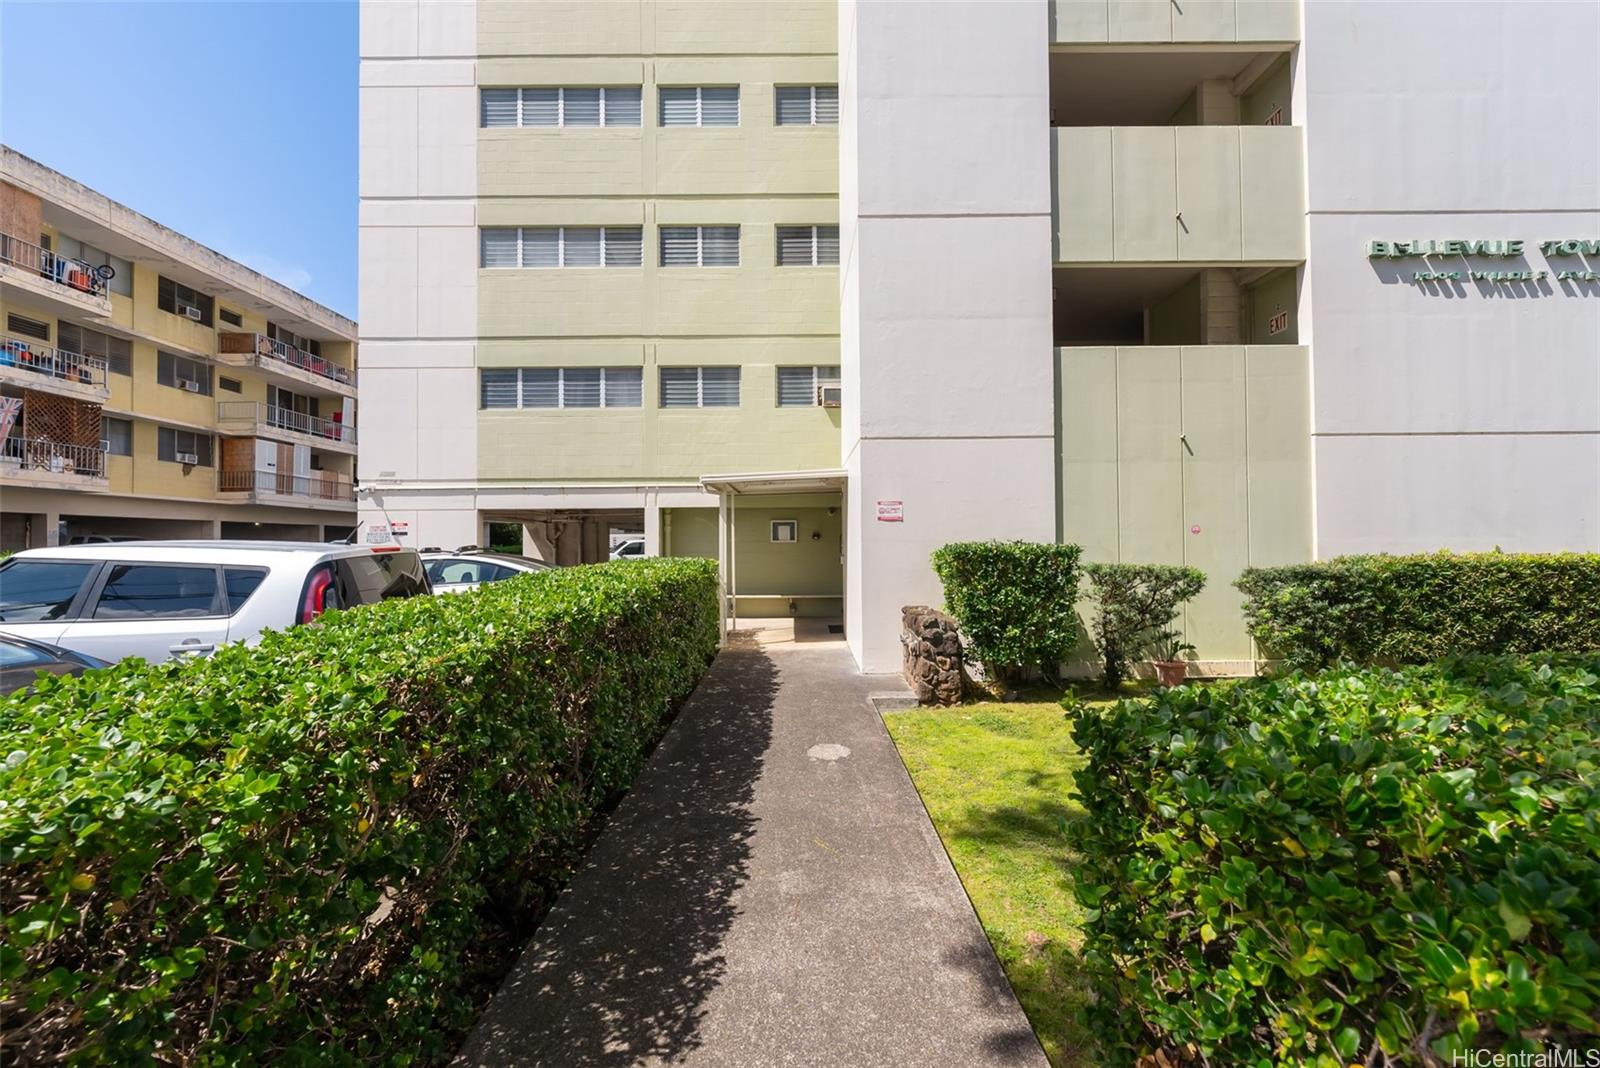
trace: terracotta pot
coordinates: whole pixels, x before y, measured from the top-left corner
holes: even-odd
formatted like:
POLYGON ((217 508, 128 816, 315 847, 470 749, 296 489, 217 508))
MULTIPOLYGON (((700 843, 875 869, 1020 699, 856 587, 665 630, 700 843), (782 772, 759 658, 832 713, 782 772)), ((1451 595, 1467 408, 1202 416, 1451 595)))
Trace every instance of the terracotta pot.
POLYGON ((1159 684, 1164 687, 1172 687, 1182 684, 1185 680, 1187 669, 1187 661, 1181 660, 1151 662, 1155 671, 1159 684))

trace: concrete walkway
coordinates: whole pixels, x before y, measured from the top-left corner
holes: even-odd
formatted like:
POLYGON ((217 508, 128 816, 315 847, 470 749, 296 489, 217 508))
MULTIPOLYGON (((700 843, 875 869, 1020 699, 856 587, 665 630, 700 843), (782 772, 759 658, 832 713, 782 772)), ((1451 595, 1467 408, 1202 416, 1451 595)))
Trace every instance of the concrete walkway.
POLYGON ((457 1064, 591 1066, 679 1064, 693 1066, 1045 1066, 1046 1062, 867 693, 884 685, 859 675, 841 643, 759 645, 747 641, 722 652, 465 1045, 457 1064))

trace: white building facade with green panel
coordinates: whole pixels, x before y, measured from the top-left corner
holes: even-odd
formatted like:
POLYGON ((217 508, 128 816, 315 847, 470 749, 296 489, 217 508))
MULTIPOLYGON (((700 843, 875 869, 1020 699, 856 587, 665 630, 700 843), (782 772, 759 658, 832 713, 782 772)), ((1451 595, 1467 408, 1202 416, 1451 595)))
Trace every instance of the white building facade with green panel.
POLYGON ((1255 662, 1231 583, 1242 568, 1372 550, 1600 548, 1600 189, 1600 105, 1563 82, 1600 31, 1595 5, 1161 0, 630 2, 363 0, 361 84, 362 520, 420 546, 483 542, 489 522, 518 523, 528 551, 565 564, 604 558, 609 533, 641 530, 649 553, 721 557, 730 605, 742 616, 837 616, 864 671, 896 671, 900 606, 941 599, 928 554, 946 541, 986 537, 1073 541, 1089 559, 1194 563, 1210 580, 1182 621, 1205 672, 1248 672, 1255 662), (1452 64, 1473 55, 1470 93, 1452 64))

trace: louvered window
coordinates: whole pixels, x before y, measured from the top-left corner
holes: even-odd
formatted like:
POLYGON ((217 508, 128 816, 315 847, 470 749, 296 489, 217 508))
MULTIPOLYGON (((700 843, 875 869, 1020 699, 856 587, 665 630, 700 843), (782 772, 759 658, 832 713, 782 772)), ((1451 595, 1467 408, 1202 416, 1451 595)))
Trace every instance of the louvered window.
POLYGON ((819 386, 827 385, 837 385, 839 381, 839 368, 835 366, 777 367, 777 404, 781 407, 810 407, 820 404, 819 386))
POLYGON ((658 90, 661 126, 733 127, 739 126, 739 88, 734 87, 663 87, 658 90))
POLYGON ((776 246, 778 267, 836 265, 839 261, 839 227, 835 225, 821 226, 777 226, 776 246))
POLYGON ((838 125, 838 86, 781 86, 776 88, 775 114, 777 125, 796 126, 838 125))
POLYGON ((638 408, 642 402, 642 372, 640 368, 540 368, 484 369, 480 372, 480 406, 484 409, 638 408))
POLYGON ((739 266, 739 226, 690 226, 686 227, 664 226, 660 228, 661 252, 660 265, 665 266, 699 266, 704 267, 739 266))
POLYGON ((637 126, 641 124, 641 88, 637 86, 622 87, 504 88, 482 89, 480 99, 480 122, 483 127, 566 127, 637 126))
POLYGON ((486 268, 639 267, 642 261, 642 229, 638 227, 570 227, 485 228, 480 231, 481 265, 486 268))
POLYGON ((708 367, 663 367, 660 372, 661 395, 659 404, 664 408, 739 407, 740 368, 724 366, 708 367))

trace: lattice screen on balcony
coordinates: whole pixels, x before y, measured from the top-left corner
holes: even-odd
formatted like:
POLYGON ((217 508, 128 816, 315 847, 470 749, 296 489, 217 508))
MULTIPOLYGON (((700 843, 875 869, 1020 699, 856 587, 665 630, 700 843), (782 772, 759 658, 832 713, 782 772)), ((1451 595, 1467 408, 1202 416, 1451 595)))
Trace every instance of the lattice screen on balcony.
POLYGON ((101 439, 102 405, 38 391, 24 389, 21 425, 22 437, 29 439, 42 439, 63 444, 97 447, 101 439))

